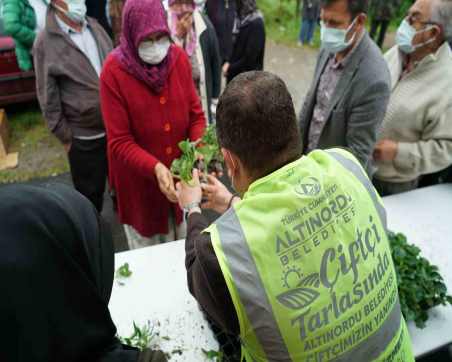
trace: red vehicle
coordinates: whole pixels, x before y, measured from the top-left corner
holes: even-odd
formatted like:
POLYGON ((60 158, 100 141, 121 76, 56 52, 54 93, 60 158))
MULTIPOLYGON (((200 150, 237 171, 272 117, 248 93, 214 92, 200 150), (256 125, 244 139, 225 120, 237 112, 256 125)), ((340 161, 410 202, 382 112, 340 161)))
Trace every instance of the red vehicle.
POLYGON ((4 35, 2 23, 0 26, 0 107, 15 103, 20 103, 36 99, 36 88, 34 71, 29 71, 25 72, 21 71, 18 65, 15 53, 15 45, 14 41, 11 37, 4 35))

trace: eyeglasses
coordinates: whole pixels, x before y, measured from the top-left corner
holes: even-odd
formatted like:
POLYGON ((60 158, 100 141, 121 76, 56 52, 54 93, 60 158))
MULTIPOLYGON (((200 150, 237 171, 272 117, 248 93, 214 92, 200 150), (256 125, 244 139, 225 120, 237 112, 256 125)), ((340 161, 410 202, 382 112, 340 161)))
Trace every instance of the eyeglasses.
POLYGON ((416 14, 408 15, 405 19, 409 24, 413 26, 414 24, 427 25, 438 25, 437 23, 429 21, 422 21, 421 18, 421 14, 417 13, 416 14))

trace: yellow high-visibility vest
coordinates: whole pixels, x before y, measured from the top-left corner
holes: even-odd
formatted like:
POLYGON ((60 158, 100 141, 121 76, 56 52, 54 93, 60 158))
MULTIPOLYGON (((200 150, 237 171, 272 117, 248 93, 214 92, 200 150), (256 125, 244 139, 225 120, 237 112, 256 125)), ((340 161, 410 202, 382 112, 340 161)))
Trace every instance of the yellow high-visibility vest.
POLYGON ((247 361, 304 361, 308 362, 347 361, 365 362, 374 361, 391 361, 410 362, 414 360, 410 339, 400 308, 396 276, 387 237, 386 214, 380 198, 358 162, 350 153, 340 149, 316 151, 253 183, 244 198, 206 230, 211 236, 213 246, 238 316, 243 357, 247 361))

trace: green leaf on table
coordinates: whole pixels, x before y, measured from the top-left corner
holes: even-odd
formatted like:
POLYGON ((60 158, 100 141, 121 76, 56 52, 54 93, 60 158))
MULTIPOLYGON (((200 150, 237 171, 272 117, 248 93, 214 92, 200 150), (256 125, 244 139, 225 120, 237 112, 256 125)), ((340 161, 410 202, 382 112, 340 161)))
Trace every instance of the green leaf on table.
POLYGON ((154 329, 151 325, 151 321, 147 321, 147 323, 140 327, 134 320, 133 325, 133 332, 131 336, 127 337, 118 337, 123 344, 143 350, 150 347, 150 345, 154 337, 154 329))
POLYGON ((211 350, 208 351, 203 349, 202 350, 207 359, 218 362, 221 362, 223 359, 223 353, 219 351, 211 350))
POLYGON ((117 269, 116 273, 116 277, 119 278, 128 278, 132 275, 132 271, 130 270, 129 265, 128 263, 125 263, 117 269))

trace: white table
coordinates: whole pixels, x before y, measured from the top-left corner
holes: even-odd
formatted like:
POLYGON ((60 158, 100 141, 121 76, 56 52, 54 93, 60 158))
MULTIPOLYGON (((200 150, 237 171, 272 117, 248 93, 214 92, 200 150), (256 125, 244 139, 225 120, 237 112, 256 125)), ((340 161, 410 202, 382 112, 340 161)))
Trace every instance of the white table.
MULTIPOLYGON (((452 292, 452 184, 447 184, 421 189, 411 192, 384 198, 384 203, 388 213, 388 225, 389 229, 406 235, 409 242, 418 246, 421 250, 423 256, 439 267, 440 273, 444 278, 450 295, 452 292)), ((445 307, 441 306, 429 311, 430 317, 425 328, 421 329, 416 328, 414 323, 409 323, 409 329, 416 358, 452 343, 452 306, 449 305, 445 307)))
MULTIPOLYGON (((128 261, 133 275, 121 286, 115 281, 110 306, 111 313, 121 336, 131 335, 133 321, 142 325, 149 320, 155 325, 155 332, 160 334, 154 338, 154 344, 172 356, 171 361, 207 361, 202 350, 218 350, 218 345, 195 301, 188 291, 186 280, 184 243, 180 241, 169 244, 116 254, 116 268, 128 261), (182 350, 182 355, 171 352, 182 350)), ((387 209, 389 226, 391 230, 404 233, 410 242, 420 247, 424 256, 439 267, 451 294, 452 292, 452 185, 443 185, 385 198, 384 202, 387 209)), ((452 342, 452 306, 435 308, 430 313, 430 318, 425 329, 419 330, 411 322, 409 326, 416 358, 452 342)))
POLYGON ((208 361, 201 349, 208 351, 213 350, 217 351, 219 347, 195 300, 189 293, 186 280, 184 241, 170 243, 116 254, 115 263, 115 269, 127 262, 132 272, 131 276, 123 281, 124 285, 119 285, 115 279, 110 305, 111 314, 116 325, 120 336, 129 337, 133 330, 134 321, 141 327, 149 320, 158 336, 154 337, 152 345, 157 347, 171 356, 171 361, 208 361))

